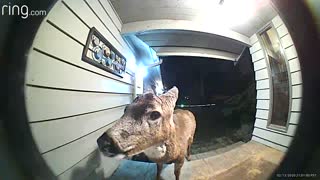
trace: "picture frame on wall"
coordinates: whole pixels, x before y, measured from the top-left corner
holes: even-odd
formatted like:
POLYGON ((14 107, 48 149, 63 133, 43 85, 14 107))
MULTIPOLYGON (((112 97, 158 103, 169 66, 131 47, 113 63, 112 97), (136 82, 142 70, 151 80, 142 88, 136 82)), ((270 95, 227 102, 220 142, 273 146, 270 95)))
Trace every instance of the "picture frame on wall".
POLYGON ((127 61, 125 57, 94 27, 92 27, 89 32, 85 46, 83 50, 82 56, 82 60, 92 65, 111 73, 122 78, 126 70, 126 65, 127 61))

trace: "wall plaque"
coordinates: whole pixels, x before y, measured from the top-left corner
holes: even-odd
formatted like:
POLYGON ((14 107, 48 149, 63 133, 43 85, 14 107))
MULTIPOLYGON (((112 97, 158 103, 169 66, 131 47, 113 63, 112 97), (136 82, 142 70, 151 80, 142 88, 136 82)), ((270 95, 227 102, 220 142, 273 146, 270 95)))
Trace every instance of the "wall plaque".
POLYGON ((102 34, 97 31, 93 26, 90 30, 85 47, 84 48, 82 55, 82 60, 92 65, 109 72, 116 75, 120 77, 122 77, 125 72, 126 64, 126 60, 124 56, 107 40, 102 36, 102 34))

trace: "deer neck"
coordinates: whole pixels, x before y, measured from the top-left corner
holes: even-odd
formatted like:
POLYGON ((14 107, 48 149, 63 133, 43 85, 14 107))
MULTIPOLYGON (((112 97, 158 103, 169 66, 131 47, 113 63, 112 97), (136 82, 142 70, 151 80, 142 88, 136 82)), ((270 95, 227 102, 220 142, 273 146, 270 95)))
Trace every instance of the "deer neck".
POLYGON ((170 122, 171 123, 170 126, 170 130, 168 138, 167 138, 163 144, 165 144, 167 153, 171 156, 170 154, 175 153, 177 151, 177 147, 176 145, 178 141, 178 137, 176 131, 176 124, 173 122, 175 122, 174 118, 175 118, 173 114, 172 119, 170 122))
POLYGON ((145 150, 144 152, 147 156, 149 158, 153 160, 170 159, 176 152, 176 147, 175 145, 177 141, 176 131, 175 127, 176 128, 173 117, 172 115, 170 122, 169 120, 170 124, 169 131, 165 133, 168 134, 168 135, 165 140, 145 150))

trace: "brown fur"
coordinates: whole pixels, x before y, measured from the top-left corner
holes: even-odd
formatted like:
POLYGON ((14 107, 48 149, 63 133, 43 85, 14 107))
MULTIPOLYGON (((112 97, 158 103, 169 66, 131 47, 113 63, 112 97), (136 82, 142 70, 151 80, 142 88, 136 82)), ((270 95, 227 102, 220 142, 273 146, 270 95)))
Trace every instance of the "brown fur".
MULTIPOLYGON (((184 163, 185 156, 190 161, 190 150, 194 135, 196 126, 195 116, 190 112, 191 111, 178 109, 174 111, 173 119, 175 127, 170 134, 172 134, 168 138, 164 143, 166 145, 167 149, 166 155, 162 158, 158 159, 150 159, 155 162, 156 162, 158 167, 162 167, 164 163, 174 162, 175 166, 174 171, 176 179, 179 179, 181 169, 184 163)), ((158 168, 157 179, 160 179, 160 175, 162 168, 160 170, 158 168)))
POLYGON ((178 90, 175 86, 165 94, 158 96, 151 93, 147 93, 136 99, 126 109, 124 114, 116 124, 107 131, 107 135, 112 139, 116 147, 123 153, 128 156, 132 156, 143 152, 149 148, 165 145, 166 149, 165 154, 159 158, 149 157, 150 160, 157 163, 157 179, 159 179, 163 164, 172 162, 175 163, 175 168, 174 172, 177 180, 179 178, 181 169, 183 165, 185 156, 189 161, 190 157, 190 147, 193 141, 196 125, 195 117, 190 111, 178 109, 174 111, 175 104, 178 97, 178 90), (154 116, 154 114, 159 114, 159 116, 154 116))

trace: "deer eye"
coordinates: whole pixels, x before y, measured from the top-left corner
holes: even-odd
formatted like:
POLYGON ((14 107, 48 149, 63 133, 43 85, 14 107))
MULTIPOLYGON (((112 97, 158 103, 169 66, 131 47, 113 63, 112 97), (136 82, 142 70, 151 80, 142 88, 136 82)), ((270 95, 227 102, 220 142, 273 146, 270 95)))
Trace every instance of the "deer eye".
POLYGON ((151 111, 150 118, 151 120, 155 120, 159 118, 160 118, 161 114, 157 111, 153 111, 152 113, 151 111))

